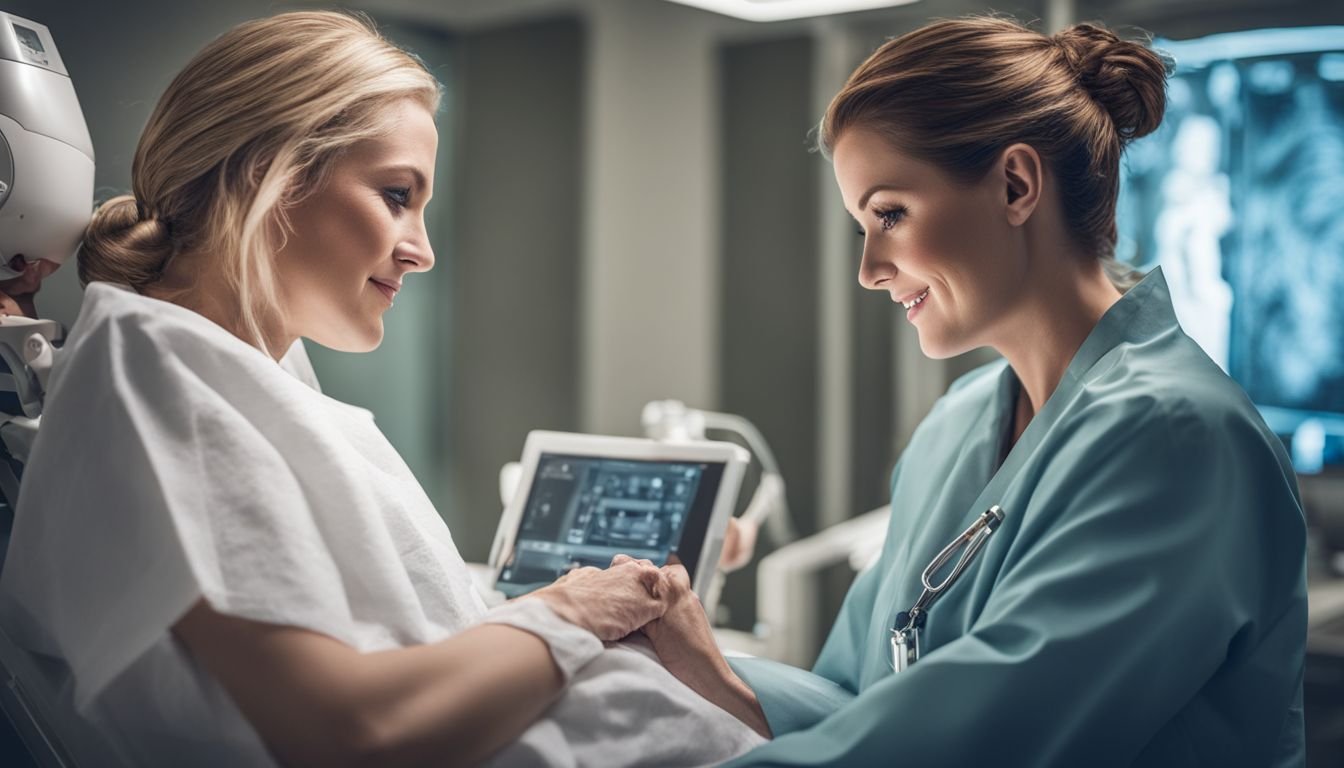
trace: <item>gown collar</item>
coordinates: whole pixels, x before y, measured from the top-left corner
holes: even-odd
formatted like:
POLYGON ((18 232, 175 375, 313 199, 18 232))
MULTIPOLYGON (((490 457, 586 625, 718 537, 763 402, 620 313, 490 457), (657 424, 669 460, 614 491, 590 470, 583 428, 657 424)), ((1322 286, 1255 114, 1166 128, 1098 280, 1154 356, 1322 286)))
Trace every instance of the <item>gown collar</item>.
POLYGON ((1072 392, 1089 370, 1108 352, 1122 342, 1141 343, 1178 327, 1168 288, 1161 267, 1156 267, 1109 308, 1079 348, 1050 400, 1065 399, 1056 397, 1067 387, 1072 392))
MULTIPOLYGON (((1106 311, 1075 354, 1059 384, 1038 413, 1034 417, 993 475, 968 514, 977 516, 994 504, 1000 504, 1010 484, 1066 409, 1086 380, 1087 374, 1107 353, 1122 343, 1140 343, 1166 333, 1178 327, 1168 288, 1160 267, 1156 267, 1106 311)), ((1004 364, 994 402, 996 412, 990 422, 1003 425, 1003 409, 1013 407, 1011 395, 1019 385, 1012 367, 1004 364)), ((1002 442, 994 441, 994 450, 1001 450, 1002 442)), ((1022 511, 1004 508, 1007 515, 1022 511)))

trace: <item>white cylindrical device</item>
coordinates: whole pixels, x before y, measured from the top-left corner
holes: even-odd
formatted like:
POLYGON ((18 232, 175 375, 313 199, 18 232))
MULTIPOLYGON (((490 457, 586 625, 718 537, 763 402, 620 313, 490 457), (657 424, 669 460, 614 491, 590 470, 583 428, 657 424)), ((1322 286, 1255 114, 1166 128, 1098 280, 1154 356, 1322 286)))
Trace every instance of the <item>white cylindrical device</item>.
POLYGON ((75 252, 91 214, 94 183, 94 150, 72 82, 46 26, 11 14, 0 13, 0 281, 19 274, 9 266, 16 255, 30 263, 43 258, 59 265, 75 252))

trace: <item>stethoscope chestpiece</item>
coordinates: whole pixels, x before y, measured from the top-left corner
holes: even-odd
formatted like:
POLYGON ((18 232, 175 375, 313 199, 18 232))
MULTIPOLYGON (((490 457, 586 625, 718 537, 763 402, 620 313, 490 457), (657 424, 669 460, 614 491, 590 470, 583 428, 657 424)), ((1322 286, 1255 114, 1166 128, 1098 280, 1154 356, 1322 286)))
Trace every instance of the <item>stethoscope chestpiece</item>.
POLYGON ((921 574, 922 593, 910 610, 897 613, 891 631, 891 665, 894 672, 902 671, 919 658, 919 632, 927 622, 928 610, 934 600, 954 584, 1003 521, 1005 514, 1000 505, 993 505, 979 516, 970 526, 939 552, 921 574), (960 556, 949 574, 938 584, 933 583, 934 578, 959 552, 960 556))

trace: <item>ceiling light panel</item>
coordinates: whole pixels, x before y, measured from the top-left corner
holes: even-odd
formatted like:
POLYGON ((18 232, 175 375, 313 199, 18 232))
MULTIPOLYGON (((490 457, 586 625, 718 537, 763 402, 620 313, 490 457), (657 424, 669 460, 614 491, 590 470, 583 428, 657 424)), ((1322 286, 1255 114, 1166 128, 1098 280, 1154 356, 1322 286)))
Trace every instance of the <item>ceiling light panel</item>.
POLYGON ((669 1, 755 22, 767 22, 821 16, 909 4, 917 0, 671 0, 669 1))

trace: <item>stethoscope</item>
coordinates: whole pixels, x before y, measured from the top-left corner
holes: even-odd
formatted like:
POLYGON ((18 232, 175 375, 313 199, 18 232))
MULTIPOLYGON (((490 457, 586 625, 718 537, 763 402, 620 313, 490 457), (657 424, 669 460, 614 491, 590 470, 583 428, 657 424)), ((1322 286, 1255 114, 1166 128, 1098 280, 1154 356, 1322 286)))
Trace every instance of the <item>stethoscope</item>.
POLYGON ((891 629, 891 665, 894 672, 901 672, 918 659, 920 654, 919 633, 927 621, 928 610, 933 601, 950 587, 963 572, 1003 520, 1004 512, 997 504, 987 510, 938 554, 921 574, 923 591, 912 607, 897 614, 891 629), (942 583, 931 583, 936 574, 963 548, 960 558, 942 583))

